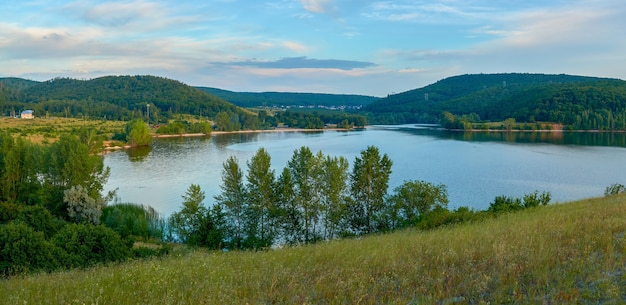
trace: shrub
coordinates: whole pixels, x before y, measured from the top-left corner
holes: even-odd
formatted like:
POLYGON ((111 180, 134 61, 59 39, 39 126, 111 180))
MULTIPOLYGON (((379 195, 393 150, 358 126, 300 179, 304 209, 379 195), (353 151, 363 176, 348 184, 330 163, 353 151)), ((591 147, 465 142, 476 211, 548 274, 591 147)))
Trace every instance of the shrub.
POLYGON ((520 210, 524 208, 520 199, 506 196, 495 196, 494 202, 490 203, 490 207, 489 207, 488 211, 495 213, 507 212, 520 210))
POLYGON ((51 214, 49 210, 48 210, 42 206, 37 205, 35 206, 29 206, 22 209, 16 219, 17 222, 20 222, 25 224, 32 228, 36 231, 44 233, 45 238, 48 239, 54 235, 60 228, 62 228, 65 222, 57 218, 51 214))
POLYGON ((535 207, 541 205, 546 205, 550 202, 551 198, 551 193, 547 192, 543 192, 540 196, 536 190, 534 193, 526 194, 524 195, 523 200, 523 204, 524 208, 535 207))
POLYGON ((18 214, 19 215, 20 208, 21 207, 16 204, 8 202, 0 202, 0 224, 7 223, 17 218, 18 214))
POLYGON ((12 223, 5 225, 0 225, 0 274, 4 276, 37 271, 51 271, 58 268, 60 265, 56 258, 61 251, 45 239, 43 232, 37 232, 32 228, 23 223, 12 223))
POLYGON ((68 267, 87 267, 99 263, 103 263, 121 261, 131 256, 131 251, 132 243, 126 242, 113 230, 102 225, 98 226, 83 224, 68 224, 55 235, 52 239, 53 244, 65 251, 67 255, 64 259, 64 264, 68 267))
POLYGON ((180 121, 175 121, 161 126, 155 131, 159 134, 182 134, 186 132, 187 128, 186 124, 180 121))
POLYGON ((624 185, 617 183, 615 183, 605 188, 605 190, 604 195, 606 196, 615 195, 620 193, 624 193, 626 190, 624 185))
POLYGON ((131 236, 142 237, 146 239, 151 237, 159 239, 163 239, 163 230, 164 222, 158 214, 152 207, 128 203, 112 205, 104 208, 102 216, 102 223, 115 231, 123 237, 131 236))

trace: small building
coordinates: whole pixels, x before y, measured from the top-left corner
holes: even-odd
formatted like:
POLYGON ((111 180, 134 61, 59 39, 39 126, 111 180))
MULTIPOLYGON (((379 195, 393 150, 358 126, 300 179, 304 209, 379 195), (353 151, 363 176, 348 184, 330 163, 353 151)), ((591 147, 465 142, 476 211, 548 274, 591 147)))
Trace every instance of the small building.
POLYGON ((34 111, 32 110, 25 110, 21 112, 20 117, 23 119, 33 119, 34 117, 34 111))

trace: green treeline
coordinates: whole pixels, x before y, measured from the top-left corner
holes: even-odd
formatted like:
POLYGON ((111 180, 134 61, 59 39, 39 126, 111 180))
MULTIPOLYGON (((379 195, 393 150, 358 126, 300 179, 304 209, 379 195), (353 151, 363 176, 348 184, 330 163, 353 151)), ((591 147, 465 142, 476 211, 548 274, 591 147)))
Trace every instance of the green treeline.
MULTIPOLYGON (((327 124, 337 125, 346 128, 354 126, 362 126, 366 124, 364 116, 329 110, 322 115, 315 113, 302 113, 295 111, 277 111, 272 115, 266 110, 262 110, 257 113, 243 109, 206 92, 173 80, 151 76, 108 76, 86 81, 66 78, 57 78, 43 83, 11 78, 0 79, 0 110, 3 116, 17 116, 22 110, 29 109, 34 110, 36 116, 41 117, 49 116, 91 118, 128 121, 134 119, 141 118, 153 125, 167 124, 170 120, 177 120, 179 114, 192 115, 202 119, 210 119, 214 121, 216 130, 225 131, 269 129, 283 124, 300 128, 322 128, 327 124)), ((321 96, 326 99, 337 100, 336 95, 318 95, 296 94, 297 96, 312 100, 321 96)), ((171 129, 164 128, 161 133, 177 133, 182 128, 177 122, 171 129)), ((187 129, 207 131, 200 126, 187 126, 187 129)))
POLYGON ((551 194, 534 192, 521 198, 497 196, 487 211, 478 212, 462 207, 450 212, 447 208, 448 199, 446 186, 418 180, 406 181, 388 194, 388 183, 393 163, 386 154, 382 155, 376 147, 370 146, 356 157, 351 170, 346 158, 327 156, 321 152, 313 153, 307 146, 295 150, 286 167, 277 174, 271 167, 271 158, 265 149, 261 148, 246 164, 247 173, 234 156, 223 163, 221 193, 214 197, 214 203, 210 207, 204 206, 205 195, 198 185, 191 185, 184 196, 182 209, 172 215, 168 221, 169 238, 195 246, 201 246, 213 249, 265 249, 273 246, 310 244, 315 242, 391 231, 408 227, 430 229, 444 225, 477 220, 491 215, 549 204, 551 194))
POLYGON ((447 112, 464 119, 458 122, 457 128, 462 127, 463 123, 478 123, 497 122, 512 118, 519 123, 534 124, 538 122, 560 124, 564 129, 585 130, 626 130, 626 82, 621 80, 563 75, 523 74, 478 74, 451 77, 425 87, 386 97, 365 107, 370 122, 377 124, 426 123, 442 123, 443 113, 447 112))
POLYGON ((302 106, 318 106, 331 107, 335 106, 360 107, 379 99, 375 97, 359 95, 338 94, 302 93, 280 92, 263 92, 259 93, 249 92, 234 92, 215 88, 203 87, 196 87, 199 89, 219 97, 241 107, 251 108, 258 107, 279 107, 302 106))

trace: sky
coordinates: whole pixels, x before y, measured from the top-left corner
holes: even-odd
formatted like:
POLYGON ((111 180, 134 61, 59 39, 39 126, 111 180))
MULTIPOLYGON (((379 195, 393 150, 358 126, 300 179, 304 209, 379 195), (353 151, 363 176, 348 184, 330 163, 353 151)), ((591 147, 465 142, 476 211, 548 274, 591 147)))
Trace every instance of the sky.
POLYGON ((89 79, 107 75, 154 75, 178 80, 189 85, 212 87, 234 91, 261 92, 267 91, 360 94, 380 97, 421 87, 453 75, 481 73, 533 73, 568 74, 626 79, 626 6, 622 0, 404 0, 392 1, 348 0, 127 0, 111 1, 80 0, 24 0, 0 2, 0 77, 18 77, 40 81, 61 77, 89 79))

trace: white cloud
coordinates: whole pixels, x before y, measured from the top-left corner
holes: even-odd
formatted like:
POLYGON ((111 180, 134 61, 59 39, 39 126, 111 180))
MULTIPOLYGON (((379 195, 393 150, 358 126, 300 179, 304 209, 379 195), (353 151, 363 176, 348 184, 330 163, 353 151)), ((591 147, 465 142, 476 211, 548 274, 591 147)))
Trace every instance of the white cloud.
POLYGON ((301 3, 304 9, 309 12, 314 13, 321 14, 330 13, 334 11, 335 10, 335 6, 333 5, 332 0, 300 0, 301 3))

